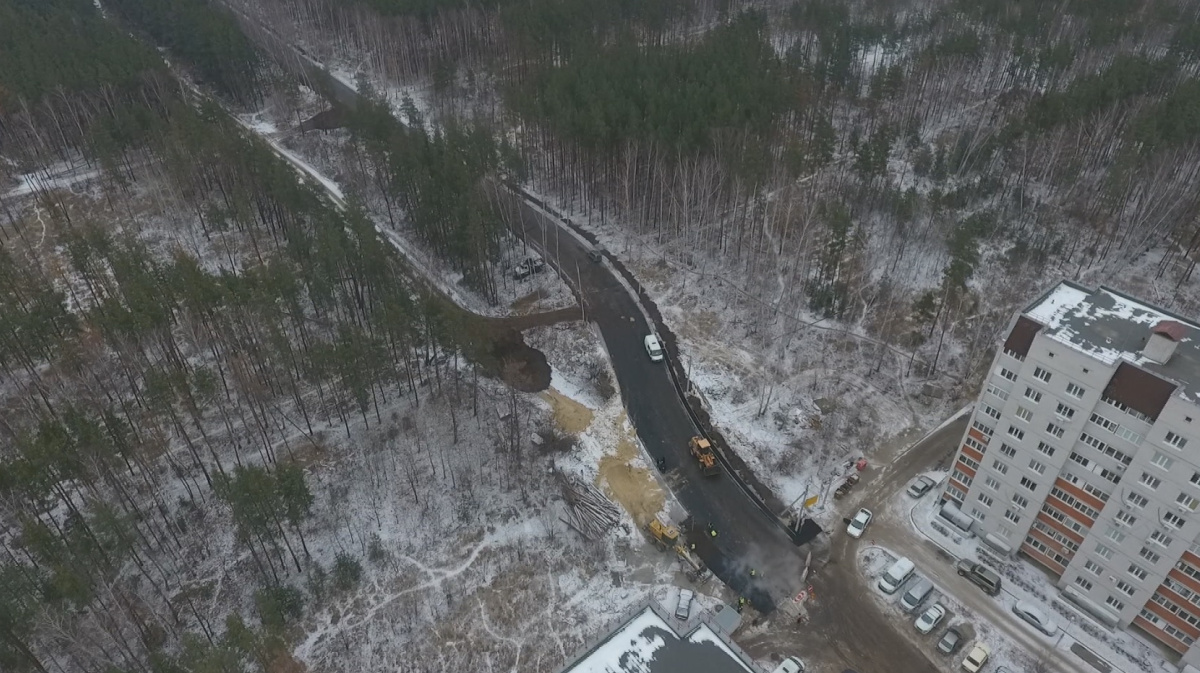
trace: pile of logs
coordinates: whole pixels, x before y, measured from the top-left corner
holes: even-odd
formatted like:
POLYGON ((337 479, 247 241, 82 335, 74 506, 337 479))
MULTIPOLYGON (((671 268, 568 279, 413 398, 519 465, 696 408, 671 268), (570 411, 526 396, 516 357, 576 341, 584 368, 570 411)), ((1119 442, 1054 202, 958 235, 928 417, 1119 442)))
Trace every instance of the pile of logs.
POLYGON ((565 516, 559 516, 561 520, 590 541, 602 537, 619 522, 619 510, 604 494, 591 485, 559 474, 559 480, 565 504, 565 516))

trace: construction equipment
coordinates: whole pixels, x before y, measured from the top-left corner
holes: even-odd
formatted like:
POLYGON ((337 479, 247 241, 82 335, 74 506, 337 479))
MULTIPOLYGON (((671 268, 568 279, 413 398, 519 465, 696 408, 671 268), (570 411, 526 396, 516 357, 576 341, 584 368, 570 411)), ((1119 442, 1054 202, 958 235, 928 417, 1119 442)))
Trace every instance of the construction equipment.
POLYGON ((680 544, 679 530, 675 527, 670 525, 656 517, 647 524, 646 528, 655 542, 657 544, 664 549, 678 548, 680 544))
POLYGON ((706 476, 714 476, 718 475, 720 471, 716 461, 716 456, 710 443, 707 439, 697 436, 691 438, 689 445, 691 454, 696 458, 700 465, 702 473, 706 476))

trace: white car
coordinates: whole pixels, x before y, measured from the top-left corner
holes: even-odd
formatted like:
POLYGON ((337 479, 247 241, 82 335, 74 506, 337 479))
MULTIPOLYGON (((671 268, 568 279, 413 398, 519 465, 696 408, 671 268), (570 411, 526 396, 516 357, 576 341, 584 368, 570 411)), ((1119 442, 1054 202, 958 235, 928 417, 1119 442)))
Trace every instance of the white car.
POLYGON ((1058 628, 1056 624, 1051 620, 1041 608, 1032 603, 1025 601, 1019 601, 1013 606, 1012 611, 1024 620, 1047 636, 1053 636, 1057 634, 1058 628))
POLYGON ((681 588, 675 613, 675 617, 682 621, 686 621, 690 615, 690 608, 694 595, 693 591, 681 588))
POLYGON ((663 350, 661 344, 656 335, 651 334, 644 337, 644 344, 647 352, 651 360, 656 362, 664 360, 663 350))
POLYGON ((946 612, 945 608, 939 604, 934 604, 917 618, 914 624, 917 631, 923 635, 928 634, 935 629, 945 616, 946 612))
POLYGON ((795 657, 787 657, 775 668, 773 669, 772 673, 804 673, 805 669, 805 666, 802 661, 795 657))
POLYGON ((847 527, 847 533, 853 538, 859 538, 862 536, 873 517, 872 511, 862 507, 850 522, 847 527))
POLYGON ((969 673, 977 673, 985 664, 990 656, 990 649, 986 644, 978 643, 975 646, 964 659, 961 665, 963 669, 969 673))

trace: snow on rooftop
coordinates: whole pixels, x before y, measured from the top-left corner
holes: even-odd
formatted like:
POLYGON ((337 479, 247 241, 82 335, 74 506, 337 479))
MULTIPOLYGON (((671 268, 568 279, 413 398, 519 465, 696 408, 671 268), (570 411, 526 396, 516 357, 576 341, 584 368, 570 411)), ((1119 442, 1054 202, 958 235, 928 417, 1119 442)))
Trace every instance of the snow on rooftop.
POLYGON ((1025 311, 1025 315, 1048 328, 1057 327, 1058 321, 1064 313, 1077 306, 1088 299, 1091 293, 1064 283, 1061 283, 1052 290, 1037 304, 1030 307, 1025 311))
POLYGON ((673 634, 673 630, 648 607, 615 633, 575 666, 569 669, 570 673, 649 673, 649 663, 654 659, 654 653, 666 644, 664 634, 673 634))
POLYGON ((565 673, 754 673, 755 669, 749 666, 703 621, 685 638, 681 638, 678 632, 651 607, 647 606, 573 665, 567 668, 565 673))

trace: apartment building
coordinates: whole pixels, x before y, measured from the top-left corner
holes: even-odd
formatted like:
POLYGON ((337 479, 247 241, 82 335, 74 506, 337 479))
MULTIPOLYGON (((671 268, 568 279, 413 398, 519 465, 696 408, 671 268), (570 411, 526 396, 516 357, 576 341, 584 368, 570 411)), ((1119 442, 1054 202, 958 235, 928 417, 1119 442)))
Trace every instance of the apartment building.
POLYGON ((974 519, 972 526, 984 542, 1004 554, 1026 556, 1056 575, 1062 596, 1109 625, 1135 626, 1180 654, 1183 663, 1200 666, 1200 426, 1200 325, 1103 286, 1095 290, 1064 281, 1016 315, 994 360, 960 448, 943 498, 974 519))

